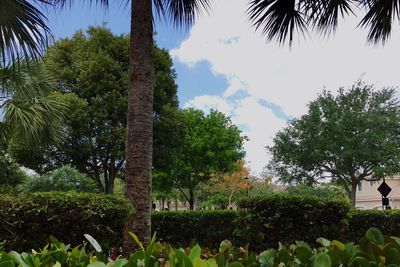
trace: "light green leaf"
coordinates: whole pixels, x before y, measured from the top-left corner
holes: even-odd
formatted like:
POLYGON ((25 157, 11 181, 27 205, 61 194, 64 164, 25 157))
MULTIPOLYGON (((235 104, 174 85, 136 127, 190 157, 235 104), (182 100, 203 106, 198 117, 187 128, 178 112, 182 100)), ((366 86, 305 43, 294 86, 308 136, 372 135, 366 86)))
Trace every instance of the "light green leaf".
POLYGON ((93 262, 89 264, 88 263, 87 267, 106 267, 106 264, 102 262, 93 262))
POLYGON ((143 243, 141 242, 140 241, 136 234, 132 233, 134 232, 129 232, 129 233, 134 240, 141 249, 145 248, 143 247, 143 243))
POLYGON ((331 241, 322 237, 321 237, 316 240, 317 242, 318 243, 325 247, 327 247, 331 245, 331 241))
POLYGON ((314 267, 331 267, 331 260, 328 254, 326 253, 320 253, 316 255, 314 261, 314 267))
POLYGON ((88 234, 84 234, 84 236, 94 248, 98 253, 102 252, 102 249, 98 242, 90 235, 88 234))
POLYGON ((196 258, 200 258, 201 253, 201 249, 199 245, 196 245, 190 250, 189 257, 192 261, 196 258))

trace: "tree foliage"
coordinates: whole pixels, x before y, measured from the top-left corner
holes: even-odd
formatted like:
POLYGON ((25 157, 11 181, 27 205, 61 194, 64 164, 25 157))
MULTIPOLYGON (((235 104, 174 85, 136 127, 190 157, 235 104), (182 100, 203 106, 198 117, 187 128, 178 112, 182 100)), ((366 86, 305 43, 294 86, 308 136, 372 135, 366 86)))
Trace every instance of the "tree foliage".
MULTIPOLYGON (((47 51, 45 59, 49 67, 55 74, 58 84, 58 89, 64 93, 73 93, 77 96, 64 96, 72 107, 66 122, 66 139, 60 144, 52 143, 36 151, 27 151, 20 146, 14 146, 13 154, 19 161, 41 173, 47 172, 66 164, 70 164, 96 181, 100 190, 109 193, 113 191, 115 178, 123 176, 125 162, 125 152, 127 96, 127 89, 128 85, 127 76, 129 60, 129 38, 123 35, 117 36, 111 33, 108 29, 100 27, 90 27, 86 33, 79 31, 70 39, 63 39, 57 42, 47 51)), ((176 93, 175 72, 172 68, 172 60, 165 50, 154 48, 155 85, 153 121, 158 124, 161 119, 168 117, 163 113, 165 105, 169 104, 166 114, 172 113, 178 104, 176 93)), ((168 157, 168 151, 164 149, 158 157, 168 157)), ((155 136, 160 135, 165 133, 155 131, 155 136)), ((175 135, 169 130, 171 137, 175 135)))
POLYGON ((203 111, 192 109, 182 110, 181 119, 183 119, 184 135, 181 141, 180 148, 176 154, 176 159, 168 169, 164 168, 159 176, 155 176, 155 183, 169 184, 170 187, 179 189, 188 201, 192 210, 194 206, 195 196, 195 190, 199 184, 209 181, 214 175, 228 173, 234 170, 236 162, 244 157, 244 152, 242 147, 245 137, 241 136, 237 127, 233 125, 229 118, 217 111, 212 111, 206 116, 203 111))
POLYGON ((34 176, 27 179, 24 185, 24 190, 31 192, 38 192, 61 191, 72 191, 87 192, 98 193, 99 191, 94 181, 85 174, 80 172, 71 166, 66 165, 48 173, 41 176, 34 176))
POLYGON ((308 113, 290 122, 287 127, 276 134, 273 146, 268 148, 273 157, 270 166, 274 171, 278 173, 282 181, 312 184, 328 177, 338 181, 343 187, 354 204, 357 184, 363 180, 378 180, 383 177, 392 175, 400 170, 399 130, 400 122, 399 104, 396 98, 394 89, 384 89, 376 91, 372 85, 367 85, 360 81, 347 90, 339 89, 337 95, 325 90, 317 99, 309 104, 308 113))

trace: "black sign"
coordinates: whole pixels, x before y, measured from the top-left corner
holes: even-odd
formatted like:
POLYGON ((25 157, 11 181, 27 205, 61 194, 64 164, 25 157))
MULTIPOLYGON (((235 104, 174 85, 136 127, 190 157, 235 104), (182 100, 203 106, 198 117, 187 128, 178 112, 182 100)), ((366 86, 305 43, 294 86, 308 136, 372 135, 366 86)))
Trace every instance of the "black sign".
POLYGON ((390 193, 392 189, 384 182, 378 187, 377 191, 378 190, 381 193, 383 197, 387 197, 389 193, 390 193))
POLYGON ((383 198, 382 199, 382 205, 384 206, 388 206, 389 204, 389 199, 385 197, 383 198))

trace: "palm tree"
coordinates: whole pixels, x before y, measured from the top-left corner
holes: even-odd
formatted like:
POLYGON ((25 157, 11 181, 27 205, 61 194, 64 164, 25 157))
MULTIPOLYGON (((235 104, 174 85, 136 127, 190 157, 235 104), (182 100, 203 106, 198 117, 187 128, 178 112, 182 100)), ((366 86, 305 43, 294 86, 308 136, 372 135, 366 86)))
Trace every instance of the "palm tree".
MULTIPOLYGON (((150 237, 150 194, 152 158, 152 133, 153 73, 151 53, 153 46, 153 2, 157 14, 173 21, 174 25, 192 25, 199 11, 209 8, 209 0, 131 0, 131 58, 129 70, 128 121, 128 128, 126 161, 127 196, 135 208, 135 214, 124 233, 127 238, 127 230, 135 232, 146 243, 150 237)), ((285 42, 288 36, 291 45, 295 31, 305 33, 310 28, 314 28, 326 34, 333 32, 336 28, 340 16, 351 14, 356 6, 366 9, 367 13, 359 25, 371 28, 367 39, 374 42, 380 41, 385 42, 390 35, 392 20, 396 14, 399 18, 399 2, 395 0, 340 0, 251 0, 248 11, 249 15, 255 26, 262 29, 268 39, 276 39, 280 42, 285 42)), ((16 25, 13 29, 18 33, 18 27, 32 27, 32 30, 39 28, 41 31, 35 31, 35 38, 45 42, 47 29, 43 21, 43 15, 26 4, 27 0, 0 0, 0 32, 6 24, 5 19, 14 19, 11 14, 5 17, 7 2, 13 2, 29 9, 34 16, 19 18, 19 21, 33 20, 38 23, 28 23, 21 25, 16 25)), ((19 37, 18 42, 25 42, 30 52, 36 53, 39 44, 28 42, 26 38, 32 35, 28 30, 25 35, 17 36, 10 34, 0 36, 0 48, 8 47, 12 42, 4 42, 5 39, 12 40, 19 37)), ((53 4, 64 5, 72 0, 35 0, 53 4)), ((131 239, 125 238, 124 247, 126 252, 132 245, 131 239)), ((96 2, 107 5, 109 0, 97 0, 96 2)))

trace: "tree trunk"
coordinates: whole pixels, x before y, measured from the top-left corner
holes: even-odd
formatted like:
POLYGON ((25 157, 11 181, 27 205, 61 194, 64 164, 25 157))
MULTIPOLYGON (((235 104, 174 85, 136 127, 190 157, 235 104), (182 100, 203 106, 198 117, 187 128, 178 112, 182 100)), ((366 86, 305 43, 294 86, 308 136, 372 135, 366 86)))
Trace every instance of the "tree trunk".
POLYGON ((190 210, 194 210, 194 191, 193 189, 189 189, 189 202, 190 210))
POLYGON ((354 182, 353 180, 352 185, 352 186, 351 190, 348 195, 351 202, 353 208, 355 208, 356 199, 356 195, 358 182, 354 182))
POLYGON ((131 17, 130 60, 129 69, 129 78, 127 126, 126 163, 126 195, 132 204, 135 211, 133 215, 129 220, 124 230, 123 251, 125 255, 135 249, 135 242, 129 235, 129 231, 134 232, 143 243, 147 244, 150 239, 151 233, 151 205, 150 201, 153 134, 152 116, 153 112, 153 74, 152 51, 153 47, 152 8, 152 0, 132 0, 131 17))

